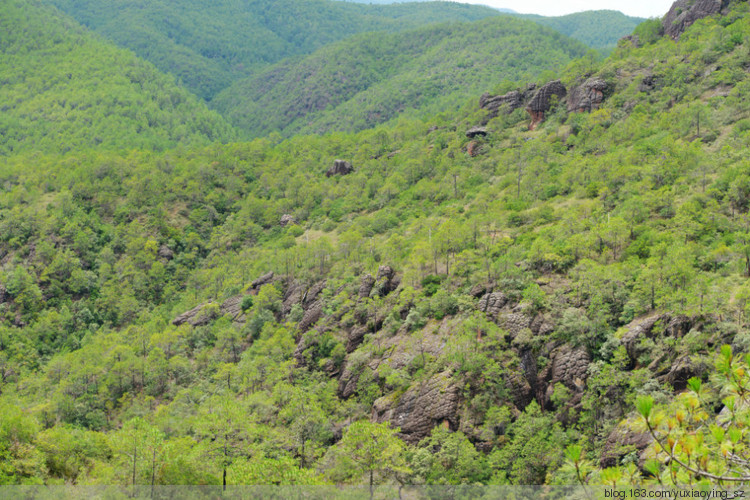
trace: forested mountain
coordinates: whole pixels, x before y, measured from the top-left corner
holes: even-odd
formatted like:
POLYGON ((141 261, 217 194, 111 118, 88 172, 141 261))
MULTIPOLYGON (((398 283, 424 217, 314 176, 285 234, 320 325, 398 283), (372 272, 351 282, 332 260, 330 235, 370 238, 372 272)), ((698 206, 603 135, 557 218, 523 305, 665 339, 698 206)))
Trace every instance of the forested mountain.
POLYGON ((563 16, 550 17, 522 14, 517 16, 554 29, 559 32, 578 40, 590 47, 597 49, 612 49, 620 38, 630 34, 645 19, 636 17, 627 16, 618 11, 606 10, 598 10, 575 13, 563 16))
POLYGON ((304 58, 284 61, 246 80, 239 81, 218 95, 212 105, 236 126, 252 136, 260 136, 276 130, 286 136, 295 133, 322 133, 328 131, 354 131, 368 128, 413 111, 421 115, 455 111, 484 90, 494 88, 502 80, 532 80, 545 70, 561 67, 573 58, 583 56, 587 50, 582 44, 536 24, 507 17, 496 17, 471 23, 456 23, 391 34, 367 33, 327 46, 304 58))
MULTIPOLYGON (((169 151, 111 148, 12 152, 0 161, 0 484, 233 485, 383 484, 394 488, 381 496, 394 499, 404 484, 526 484, 687 485, 703 488, 748 477, 750 367, 750 157, 750 10, 746 2, 716 3, 714 15, 700 2, 677 5, 664 20, 644 23, 604 61, 580 57, 553 74, 494 88, 467 107, 422 119, 408 118, 359 132, 280 138, 277 133, 248 142, 178 147, 169 151)), ((16 1, 8 11, 18 23, 41 12, 16 1)), ((454 495, 455 490, 429 489, 424 496, 454 495)))
POLYGON ((368 31, 396 31, 438 22, 475 20, 498 14, 493 8, 448 2, 437 2, 374 6, 326 0, 217 0, 209 3, 199 0, 155 0, 147 2, 135 2, 128 0, 50 0, 53 4, 93 30, 130 49, 162 70, 175 75, 190 91, 207 100, 236 80, 250 75, 283 58, 311 52, 325 45, 357 33, 368 31))
POLYGON ((81 28, 76 22, 35 1, 10 0, 0 3, 0 106, 0 156, 26 150, 62 152, 101 146, 160 150, 178 145, 198 145, 233 138, 233 130, 216 112, 208 110, 205 104, 175 83, 173 77, 163 75, 149 63, 139 60, 131 52, 118 48, 81 28))

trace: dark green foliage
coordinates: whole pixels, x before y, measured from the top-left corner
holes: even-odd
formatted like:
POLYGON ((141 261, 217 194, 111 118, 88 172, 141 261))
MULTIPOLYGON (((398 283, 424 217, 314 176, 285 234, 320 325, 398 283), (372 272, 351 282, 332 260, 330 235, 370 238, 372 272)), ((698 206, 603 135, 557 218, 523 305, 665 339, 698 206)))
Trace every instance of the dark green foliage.
POLYGON ((285 136, 298 132, 355 131, 371 127, 406 113, 415 113, 421 116, 456 110, 467 100, 495 87, 499 74, 508 79, 532 80, 544 69, 555 68, 586 52, 584 45, 533 23, 505 17, 497 17, 471 23, 454 23, 399 33, 371 33, 355 36, 323 48, 303 59, 286 60, 248 79, 239 81, 219 94, 211 104, 236 126, 254 137, 278 130, 285 136))
POLYGON ((131 148, 161 150, 177 145, 202 145, 214 141, 226 141, 234 136, 232 130, 221 118, 188 92, 177 86, 173 78, 159 73, 151 64, 141 61, 128 51, 116 48, 87 32, 70 19, 35 1, 9 0, 0 5, 0 30, 3 34, 0 45, 3 56, 0 60, 0 100, 2 107, 0 114, 0 156, 22 151, 66 152, 92 148, 131 148))
MULTIPOLYGON (((599 460, 619 422, 637 409, 651 418, 686 384, 695 392, 712 385, 705 360, 724 342, 735 346, 723 355, 743 385, 746 371, 726 358, 750 346, 750 258, 748 160, 750 106, 745 33, 750 32, 747 3, 739 3, 726 18, 700 20, 676 42, 660 38, 642 47, 624 44, 602 63, 589 55, 536 82, 559 76, 569 88, 595 75, 612 86, 599 110, 573 115, 561 104, 532 132, 522 111, 490 120, 481 155, 469 157, 465 130, 486 116, 475 105, 422 120, 403 116, 386 126, 359 132, 283 138, 278 134, 238 144, 184 145, 166 151, 125 141, 63 152, 61 147, 12 151, 0 161, 0 483, 150 484, 333 483, 572 483, 587 461, 599 460), (426 427, 440 427, 406 444, 387 421, 407 413, 404 408, 431 408, 426 427), (356 167, 349 175, 325 177, 326 168, 344 157, 356 167), (703 378, 700 387, 691 376, 668 378, 674 366, 703 378), (255 280, 271 270, 274 278, 260 287, 255 280), (297 223, 281 227, 283 215, 297 223)), ((638 458, 629 444, 627 456, 610 458, 634 471, 638 458)), ((705 401, 712 420, 725 404, 719 395, 705 401)), ((33 41, 12 30, 18 47, 33 48, 33 41)), ((590 480, 616 484, 611 471, 590 480)), ((29 7, 27 18, 41 22, 41 11, 29 7)), ((530 82, 502 83, 494 85, 504 91, 530 82)))
POLYGON ((433 275, 429 275, 422 279, 421 285, 426 296, 430 296, 434 295, 440 287, 442 280, 440 276, 433 275))
POLYGON ((158 0, 139 4, 126 0, 52 0, 53 4, 86 26, 134 52, 163 71, 172 74, 196 95, 208 100, 239 78, 250 75, 267 66, 287 57, 309 53, 320 47, 360 32, 379 31, 391 32, 437 22, 475 20, 498 14, 493 8, 446 2, 389 6, 369 6, 322 0, 217 0, 208 4, 199 0, 158 0))
POLYGON ((556 17, 547 17, 535 15, 514 15, 519 17, 533 21, 541 25, 549 27, 561 33, 580 41, 589 47, 600 50, 610 50, 615 47, 619 39, 631 33, 645 19, 627 16, 618 11, 608 10, 596 10, 575 13, 556 17))

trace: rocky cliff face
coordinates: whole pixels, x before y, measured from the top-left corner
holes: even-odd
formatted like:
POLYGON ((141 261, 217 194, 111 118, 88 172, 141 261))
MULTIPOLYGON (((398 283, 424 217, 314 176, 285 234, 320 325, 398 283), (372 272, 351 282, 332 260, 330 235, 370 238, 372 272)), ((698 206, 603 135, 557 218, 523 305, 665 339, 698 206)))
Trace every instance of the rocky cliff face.
POLYGON ((433 428, 438 425, 444 425, 455 430, 458 425, 458 410, 460 398, 460 390, 453 382, 449 372, 445 372, 436 375, 423 383, 409 388, 402 396, 387 396, 376 400, 373 406, 371 420, 379 423, 387 421, 399 428, 404 440, 413 444, 428 436, 433 428))
POLYGON ((608 84, 603 80, 599 78, 590 78, 580 85, 572 88, 567 100, 567 108, 569 112, 590 112, 598 109, 605 98, 605 93, 608 89, 608 84))
MULTIPOLYGON (((172 323, 203 326, 226 314, 239 324, 246 320, 241 305, 245 294, 256 295, 263 285, 274 284, 282 293, 282 303, 278 317, 285 318, 296 308, 301 308, 302 316, 298 323, 300 332, 294 357, 299 366, 306 366, 315 360, 311 356, 321 338, 333 334, 344 347, 346 355, 339 364, 328 363, 324 369, 329 376, 338 380, 338 395, 344 399, 359 395, 375 384, 381 386, 385 395, 375 400, 371 408, 371 420, 378 422, 389 422, 400 429, 401 436, 409 443, 418 443, 438 425, 464 432, 479 448, 488 444, 479 430, 483 424, 482 414, 472 411, 472 399, 486 381, 465 379, 449 365, 403 387, 387 385, 385 374, 398 370, 409 370, 416 362, 442 359, 465 318, 460 315, 446 317, 440 321, 430 320, 425 326, 415 330, 402 324, 395 332, 384 327, 385 316, 400 314, 404 320, 410 308, 376 311, 368 307, 375 303, 399 304, 401 290, 399 273, 391 266, 381 265, 375 275, 363 273, 357 282, 323 293, 330 284, 325 280, 306 282, 269 273, 254 280, 245 293, 217 302, 204 303, 176 317, 172 323), (336 296, 346 290, 353 305, 349 312, 330 313, 326 297, 336 296)), ((507 391, 507 405, 513 415, 518 415, 534 400, 546 411, 557 411, 562 425, 574 425, 582 408, 592 362, 592 354, 586 347, 568 342, 555 335, 557 320, 549 315, 537 313, 510 291, 498 290, 496 282, 473 286, 468 292, 475 301, 476 308, 505 331, 501 383, 507 391), (570 396, 563 402, 553 397, 561 384, 570 396)), ((621 329, 620 341, 630 359, 628 370, 646 367, 661 384, 668 383, 676 390, 683 390, 690 377, 705 374, 709 369, 678 350, 664 350, 657 346, 671 345, 669 340, 684 338, 693 328, 701 328, 705 320, 674 314, 655 313, 637 319, 621 329)), ((649 437, 619 428, 607 435, 601 464, 614 464, 625 454, 642 451, 648 445, 649 437)), ((481 347, 482 337, 478 333, 477 345, 481 347)))
POLYGON ((503 95, 493 96, 487 93, 483 94, 480 98, 479 104, 480 108, 489 111, 488 120, 497 116, 502 109, 507 113, 509 113, 524 106, 532 96, 536 88, 536 84, 532 84, 523 90, 513 90, 503 95))
POLYGON ((547 112, 549 112, 555 102, 563 98, 567 95, 567 90, 560 80, 555 80, 543 85, 534 95, 526 107, 526 110, 531 117, 531 122, 529 126, 531 130, 535 129, 544 119, 547 112))
POLYGON ((685 30, 696 21, 714 14, 725 13, 729 6, 731 0, 676 0, 662 21, 664 33, 674 39, 678 39, 685 30))
POLYGON ((340 176, 347 175, 353 172, 354 170, 351 163, 349 161, 341 160, 335 160, 333 165, 328 169, 326 173, 326 177, 331 177, 336 175, 340 176))

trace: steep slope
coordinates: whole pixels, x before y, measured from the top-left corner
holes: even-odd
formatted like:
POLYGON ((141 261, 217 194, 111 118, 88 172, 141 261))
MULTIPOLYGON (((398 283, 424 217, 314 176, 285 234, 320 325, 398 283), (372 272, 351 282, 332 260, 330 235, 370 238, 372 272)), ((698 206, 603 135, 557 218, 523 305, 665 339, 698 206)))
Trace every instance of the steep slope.
POLYGON ((596 10, 576 13, 557 17, 549 17, 534 15, 518 15, 519 17, 530 20, 553 29, 582 42, 589 47, 601 50, 613 49, 620 38, 632 33, 636 26, 646 19, 628 16, 618 11, 608 10, 596 10))
POLYGON ((237 79, 251 75, 270 64, 290 56, 309 53, 327 44, 359 32, 380 30, 391 32, 437 22, 474 20, 498 14, 495 10, 485 7, 447 2, 437 2, 376 6, 321 0, 220 0, 207 3, 197 0, 133 2, 126 0, 51 0, 53 4, 93 30, 98 32, 155 64, 161 70, 173 74, 189 89, 204 99, 210 100, 216 93, 237 79))
POLYGON ((233 137, 232 129, 223 119, 188 92, 176 85, 173 78, 160 73, 151 64, 140 60, 128 51, 116 47, 87 32, 74 21, 35 1, 9 0, 0 5, 0 55, 0 101, 2 108, 0 115, 0 154, 8 154, 22 150, 65 151, 94 147, 158 149, 176 145, 204 144, 233 137))
POLYGON ((255 137, 279 130, 284 136, 299 132, 353 131, 371 127, 407 112, 430 113, 455 110, 469 97, 493 87, 501 80, 530 79, 546 70, 561 67, 572 58, 583 55, 587 49, 580 43, 529 22, 506 17, 498 17, 469 23, 455 23, 395 34, 371 33, 354 37, 324 48, 305 58, 284 61, 249 79, 238 82, 218 95, 212 104, 236 126, 255 137))
MULTIPOLYGON (((750 350, 750 153, 750 10, 740 1, 721 15, 695 21, 674 40, 669 36, 625 40, 605 62, 577 59, 549 80, 518 82, 518 90, 483 97, 469 110, 347 134, 249 142, 169 152, 85 153, 65 156, 28 153, 1 159, 0 181, 0 483, 63 483, 69 496, 74 484, 136 484, 297 484, 384 484, 383 498, 396 498, 402 484, 471 484, 467 497, 484 494, 474 484, 560 484, 653 481, 697 484, 701 480, 658 455, 643 453, 650 436, 619 424, 645 396, 666 404, 698 379, 714 379, 710 359, 722 343, 745 356, 750 350), (363 469, 355 452, 366 446, 381 453, 363 469), (484 121, 484 132, 465 133, 484 121)), ((749 437, 732 424, 748 415, 719 392, 681 396, 694 404, 678 415, 680 422, 731 421, 726 449, 745 454, 749 437)), ((701 468, 704 449, 693 440, 680 451, 701 468)), ((747 392, 747 369, 739 366, 728 386, 747 392)), ((710 432, 723 440, 723 429, 711 425, 710 432)), ((342 491, 345 498, 368 492, 342 491)))

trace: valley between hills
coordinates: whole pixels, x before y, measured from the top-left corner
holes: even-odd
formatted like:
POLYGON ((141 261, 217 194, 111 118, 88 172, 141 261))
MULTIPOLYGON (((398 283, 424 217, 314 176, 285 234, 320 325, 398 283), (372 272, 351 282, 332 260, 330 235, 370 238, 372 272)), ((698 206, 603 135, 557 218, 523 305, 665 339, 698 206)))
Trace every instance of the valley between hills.
POLYGON ((327 0, 138 2, 89 0, 4 0, 0 5, 0 492, 16 487, 118 487, 123 495, 150 497, 164 485, 205 485, 207 497, 241 485, 274 486, 257 496, 315 493, 320 497, 394 498, 410 487, 418 498, 491 498, 491 487, 514 485, 701 488, 716 491, 750 482, 750 157, 750 11, 745 1, 677 1, 662 19, 634 19, 609 10, 552 18, 517 15, 448 1, 367 5, 327 0))

